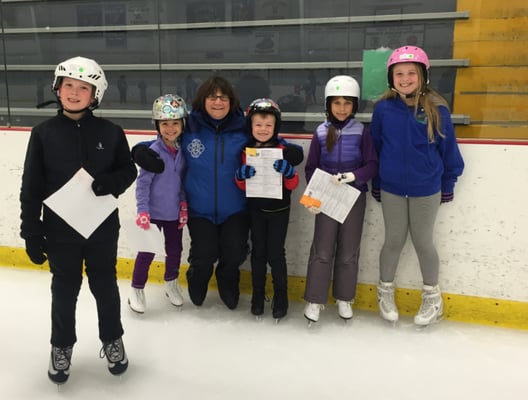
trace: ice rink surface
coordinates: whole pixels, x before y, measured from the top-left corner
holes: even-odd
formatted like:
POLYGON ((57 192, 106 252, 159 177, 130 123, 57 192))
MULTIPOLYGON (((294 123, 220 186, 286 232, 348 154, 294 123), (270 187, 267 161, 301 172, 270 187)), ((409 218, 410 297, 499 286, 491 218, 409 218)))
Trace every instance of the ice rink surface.
POLYGON ((528 332, 445 321, 423 330, 417 330, 409 317, 403 317, 395 327, 383 321, 375 313, 356 310, 352 321, 345 323, 337 315, 335 304, 328 304, 318 323, 309 327, 302 314, 302 302, 291 302, 288 316, 277 325, 272 318, 269 302, 263 320, 257 321, 249 312, 250 297, 243 295, 237 310, 231 312, 220 301, 216 291, 211 291, 202 307, 193 306, 188 299, 181 309, 172 306, 164 296, 162 285, 150 283, 146 286, 147 312, 141 316, 128 309, 129 281, 120 280, 124 341, 130 364, 126 374, 119 378, 109 375, 105 360, 99 358, 100 344, 98 337, 95 304, 85 279, 79 300, 77 314, 77 342, 74 348, 70 380, 59 388, 48 380, 47 374, 50 346, 50 273, 1 267, 0 272, 0 302, 3 312, 0 334, 2 339, 0 378, 1 398, 11 400, 48 399, 102 400, 109 399, 257 400, 262 399, 287 400, 338 400, 351 399, 374 400, 459 400, 528 399, 528 332))

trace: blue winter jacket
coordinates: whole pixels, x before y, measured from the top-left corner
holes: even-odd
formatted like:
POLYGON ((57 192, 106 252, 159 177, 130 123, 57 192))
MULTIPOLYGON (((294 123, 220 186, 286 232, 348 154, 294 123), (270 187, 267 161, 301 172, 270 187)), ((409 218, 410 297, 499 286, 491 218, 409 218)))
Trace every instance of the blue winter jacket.
POLYGON ((152 219, 167 221, 174 221, 179 219, 180 206, 180 202, 186 200, 182 182, 185 169, 185 160, 180 149, 175 154, 171 153, 161 138, 159 136, 156 141, 150 145, 150 148, 158 153, 165 164, 165 168, 163 172, 159 174, 152 173, 141 168, 136 183, 136 194, 137 212, 148 212, 152 219))
POLYGON ((187 171, 184 181, 185 190, 187 197, 190 217, 197 217, 206 218, 216 224, 221 224, 229 217, 235 214, 247 211, 245 193, 236 186, 234 176, 237 169, 241 164, 241 154, 249 138, 246 132, 246 122, 242 110, 238 109, 220 121, 214 120, 200 110, 193 110, 189 115, 186 128, 182 138, 182 148, 187 164, 187 171))
POLYGON ((455 183, 464 170, 464 163, 458 147, 449 110, 444 106, 440 105, 439 110, 441 117, 441 130, 445 137, 435 134, 435 142, 429 143, 425 115, 422 110, 415 116, 414 108, 409 106, 400 98, 382 100, 377 103, 374 109, 370 126, 371 135, 379 158, 379 175, 372 180, 373 189, 382 189, 395 195, 412 197, 429 196, 439 192, 446 193, 453 193, 455 183))

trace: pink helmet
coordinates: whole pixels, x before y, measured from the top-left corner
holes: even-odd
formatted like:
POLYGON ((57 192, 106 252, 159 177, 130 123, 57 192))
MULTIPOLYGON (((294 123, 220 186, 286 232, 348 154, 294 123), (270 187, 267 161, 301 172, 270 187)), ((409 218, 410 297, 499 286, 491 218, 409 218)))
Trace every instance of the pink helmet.
POLYGON ((412 62, 421 64, 423 70, 426 83, 429 83, 429 72, 430 64, 429 59, 427 55, 424 50, 416 46, 408 46, 403 46, 394 50, 389 57, 387 64, 389 86, 392 87, 393 85, 392 74, 390 73, 390 69, 394 64, 401 63, 412 62))

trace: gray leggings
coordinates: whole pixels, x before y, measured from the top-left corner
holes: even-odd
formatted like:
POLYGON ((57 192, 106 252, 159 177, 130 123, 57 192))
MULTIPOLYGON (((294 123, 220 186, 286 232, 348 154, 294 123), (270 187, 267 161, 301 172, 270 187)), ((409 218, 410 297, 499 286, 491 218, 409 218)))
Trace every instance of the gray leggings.
POLYGON ((406 242, 409 231, 418 258, 424 284, 433 286, 438 284, 439 266, 439 257, 433 242, 433 232, 438 209, 440 205, 441 193, 439 192, 433 195, 424 197, 406 197, 398 196, 382 190, 381 195, 381 201, 385 230, 385 240, 380 255, 380 279, 384 282, 390 282, 394 280, 401 252, 406 242))

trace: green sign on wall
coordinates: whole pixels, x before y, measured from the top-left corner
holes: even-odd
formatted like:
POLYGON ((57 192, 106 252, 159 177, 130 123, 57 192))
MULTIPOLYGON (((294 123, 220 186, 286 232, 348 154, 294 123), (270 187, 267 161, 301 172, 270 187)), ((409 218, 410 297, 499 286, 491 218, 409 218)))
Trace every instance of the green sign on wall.
POLYGON ((363 57, 362 92, 362 99, 369 101, 376 101, 387 88, 387 73, 386 64, 392 50, 387 48, 381 48, 383 49, 371 50, 363 50, 363 57))

